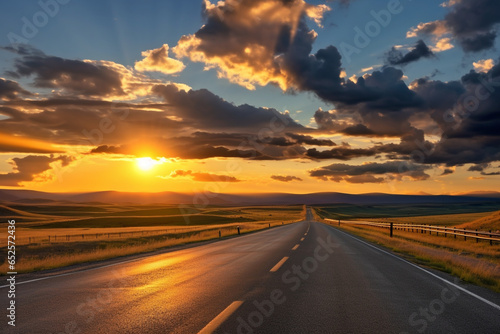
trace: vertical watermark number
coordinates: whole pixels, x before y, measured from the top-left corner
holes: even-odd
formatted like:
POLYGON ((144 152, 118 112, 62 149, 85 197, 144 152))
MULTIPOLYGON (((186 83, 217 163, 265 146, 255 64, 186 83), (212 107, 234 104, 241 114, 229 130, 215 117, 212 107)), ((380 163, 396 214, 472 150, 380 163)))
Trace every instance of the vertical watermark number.
POLYGON ((16 288, 16 277, 17 273, 15 268, 16 264, 15 225, 15 220, 8 220, 7 254, 8 266, 9 270, 7 273, 7 282, 9 287, 7 293, 7 295, 9 302, 7 310, 8 325, 15 326, 16 316, 16 299, 15 301, 16 295, 15 296, 16 288))

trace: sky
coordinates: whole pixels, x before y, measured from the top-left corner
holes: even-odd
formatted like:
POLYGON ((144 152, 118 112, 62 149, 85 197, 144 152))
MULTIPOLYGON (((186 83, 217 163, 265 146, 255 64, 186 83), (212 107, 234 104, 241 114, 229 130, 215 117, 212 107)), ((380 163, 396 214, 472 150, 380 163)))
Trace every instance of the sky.
POLYGON ((111 190, 134 192, 182 191, 188 192, 257 193, 277 192, 304 193, 333 191, 350 193, 449 194, 500 190, 500 84, 499 45, 500 2, 496 0, 384 1, 355 0, 329 1, 280 0, 172 1, 88 0, 3 1, 0 16, 0 188, 56 192, 77 192, 111 190))

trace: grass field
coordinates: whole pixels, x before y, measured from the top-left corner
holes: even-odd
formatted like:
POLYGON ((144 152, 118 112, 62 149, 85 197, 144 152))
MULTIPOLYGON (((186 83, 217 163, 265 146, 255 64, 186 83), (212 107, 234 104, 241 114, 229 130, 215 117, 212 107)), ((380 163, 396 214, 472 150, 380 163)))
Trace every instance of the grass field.
POLYGON ((448 204, 433 204, 435 203, 411 205, 409 204, 385 205, 362 205, 340 204, 314 207, 320 217, 326 217, 334 219, 380 218, 410 217, 427 216, 434 216, 453 215, 465 213, 478 213, 491 212, 500 210, 500 202, 495 201, 489 202, 460 203, 448 204))
MULTIPOLYGON (((146 252, 166 247, 218 238, 220 230, 223 237, 235 235, 239 226, 242 234, 271 227, 279 226, 301 220, 304 215, 304 206, 215 207, 208 207, 201 209, 186 206, 134 205, 120 205, 92 204, 87 207, 83 205, 1 205, 0 209, 8 219, 16 220, 16 236, 18 243, 16 250, 16 269, 19 273, 60 267, 85 262, 97 261, 114 257, 146 252), (26 240, 36 240, 29 244, 26 240)), ((6 247, 1 247, 0 252, 0 274, 7 272, 6 247)), ((6 220, 0 224, 0 239, 7 240, 7 224, 6 220)))
MULTIPOLYGON (((475 220, 483 218, 488 216, 492 214, 492 212, 480 212, 476 213, 453 214, 445 215, 436 215, 424 216, 404 217, 382 218, 369 219, 370 221, 379 222, 408 223, 409 224, 423 224, 445 226, 459 226, 465 223, 469 223, 475 220)), ((364 218, 357 218, 354 220, 361 220, 364 218)))

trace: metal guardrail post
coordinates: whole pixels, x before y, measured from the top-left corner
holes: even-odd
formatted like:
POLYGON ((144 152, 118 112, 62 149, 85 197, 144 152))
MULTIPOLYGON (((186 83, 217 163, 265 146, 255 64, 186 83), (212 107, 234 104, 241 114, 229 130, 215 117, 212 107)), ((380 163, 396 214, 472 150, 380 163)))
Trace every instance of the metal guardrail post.
POLYGON ((390 225, 390 236, 392 239, 393 235, 393 222, 391 222, 390 225))

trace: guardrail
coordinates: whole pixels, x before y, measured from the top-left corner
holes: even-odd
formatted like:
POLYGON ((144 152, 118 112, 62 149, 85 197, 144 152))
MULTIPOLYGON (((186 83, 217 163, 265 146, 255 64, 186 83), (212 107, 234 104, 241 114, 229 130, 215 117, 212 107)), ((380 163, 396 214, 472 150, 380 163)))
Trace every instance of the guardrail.
POLYGON ((387 223, 381 222, 355 221, 344 221, 325 218, 324 220, 340 224, 365 225, 389 229, 391 238, 395 230, 425 234, 429 233, 430 236, 434 231, 438 237, 440 233, 445 237, 449 235, 453 236, 455 239, 459 236, 464 238, 464 242, 469 238, 475 239, 477 243, 481 240, 489 241, 491 246, 495 242, 500 243, 500 233, 494 233, 490 230, 489 232, 474 230, 460 229, 452 227, 427 225, 423 224, 396 223, 388 222, 387 223))

